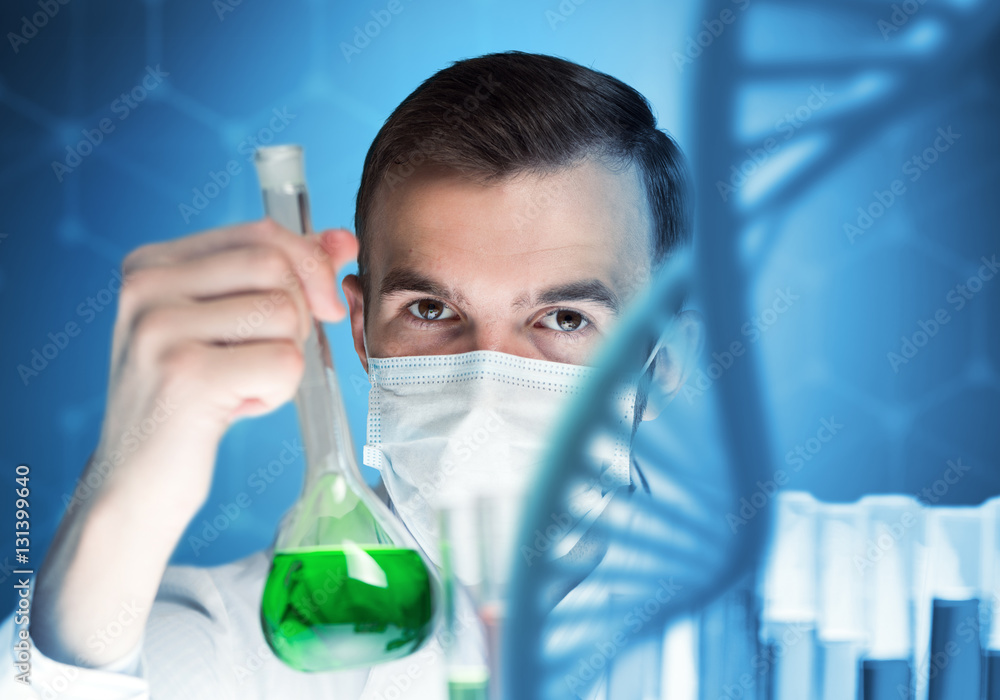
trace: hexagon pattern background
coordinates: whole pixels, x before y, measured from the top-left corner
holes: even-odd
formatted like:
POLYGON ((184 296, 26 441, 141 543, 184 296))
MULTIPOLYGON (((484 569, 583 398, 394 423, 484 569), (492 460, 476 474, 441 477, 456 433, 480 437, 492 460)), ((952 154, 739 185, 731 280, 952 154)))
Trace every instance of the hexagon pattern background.
MULTIPOLYGON (((698 59, 678 60, 701 29, 698 3, 593 0, 341 3, 249 0, 113 2, 37 0, 7 3, 0 10, 0 93, 2 218, 0 222, 0 295, 2 307, 0 522, 11 526, 14 465, 29 464, 32 471, 32 564, 39 565, 76 478, 97 441, 104 406, 118 266, 126 252, 140 245, 261 216, 258 186, 248 156, 255 144, 297 142, 305 145, 316 227, 350 226, 364 154, 384 119, 419 82, 456 59, 513 48, 559 55, 617 76, 647 95, 664 127, 686 148, 691 125, 700 119, 688 98, 698 59)), ((970 466, 960 481, 933 497, 944 503, 976 503, 1000 491, 997 457, 1000 446, 1000 270, 984 278, 999 254, 998 41, 920 111, 902 111, 766 225, 775 237, 755 273, 744 341, 758 345, 765 406, 772 429, 775 468, 790 472, 790 487, 806 489, 827 500, 852 500, 868 492, 933 492, 950 459, 970 466), (932 150, 940 129, 959 134, 912 182, 905 164, 932 150), (897 178, 906 184, 890 205, 872 206, 897 178), (930 333, 939 308, 949 317, 930 333)), ((174 562, 216 565, 269 545, 279 516, 294 501, 301 483, 302 456, 281 462, 298 435, 291 405, 267 417, 237 423, 221 445, 211 497, 178 546, 174 562), (251 501, 234 519, 224 514, 242 493, 251 501)), ((780 136, 816 85, 788 83, 765 97, 740 102, 746 137, 780 136)), ((344 327, 330 327, 331 338, 357 446, 362 444, 368 384, 344 327)), ((876 26, 842 28, 847 43, 815 42, 815 51, 836 52, 860 39, 884 42, 876 26)), ((830 79, 829 96, 808 118, 836 117, 837 101, 859 87, 830 79)), ((9 577, 12 540, 0 540, 0 580, 9 577)), ((0 604, 7 611, 14 599, 7 585, 0 587, 0 604)))

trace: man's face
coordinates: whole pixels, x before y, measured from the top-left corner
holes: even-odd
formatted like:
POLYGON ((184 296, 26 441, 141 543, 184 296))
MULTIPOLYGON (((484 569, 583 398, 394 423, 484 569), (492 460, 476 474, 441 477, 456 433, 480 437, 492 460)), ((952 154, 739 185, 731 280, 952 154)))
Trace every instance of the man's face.
POLYGON ((357 353, 368 368, 361 328, 367 327, 368 352, 374 357, 450 354, 484 350, 565 363, 585 364, 630 297, 649 281, 652 233, 644 191, 634 167, 615 171, 590 158, 575 166, 540 175, 522 174, 495 184, 478 184, 455 171, 433 166, 422 167, 392 190, 382 189, 368 232, 370 283, 369 309, 365 312, 359 280, 351 275, 344 281, 357 353))

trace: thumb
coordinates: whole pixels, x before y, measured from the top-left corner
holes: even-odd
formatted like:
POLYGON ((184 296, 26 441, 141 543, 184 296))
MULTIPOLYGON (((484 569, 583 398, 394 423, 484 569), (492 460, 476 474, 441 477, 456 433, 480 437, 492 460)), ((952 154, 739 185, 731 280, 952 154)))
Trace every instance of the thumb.
POLYGON ((330 257, 334 269, 338 271, 347 264, 356 260, 359 248, 356 237, 348 230, 343 228, 331 228, 323 231, 319 234, 321 246, 330 257))

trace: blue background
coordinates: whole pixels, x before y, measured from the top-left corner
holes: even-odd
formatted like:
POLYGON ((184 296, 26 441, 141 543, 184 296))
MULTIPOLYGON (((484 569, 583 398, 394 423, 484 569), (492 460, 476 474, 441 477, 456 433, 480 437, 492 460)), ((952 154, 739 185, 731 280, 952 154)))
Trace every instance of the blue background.
MULTIPOLYGON (((12 524, 13 466, 32 466, 32 559, 39 564, 77 476, 97 441, 105 398, 114 302, 88 320, 77 308, 107 288, 124 255, 136 246, 262 215, 257 182, 246 156, 250 138, 265 143, 275 109, 289 116, 274 141, 305 145, 315 227, 353 226, 353 205, 366 149, 389 112, 426 77, 461 58, 509 48, 558 55, 616 76, 645 94, 661 123, 691 156, 691 130, 716 116, 699 112, 691 97, 698 74, 699 4, 691 2, 416 2, 401 0, 402 10, 357 52, 342 50, 387 3, 268 2, 249 0, 230 6, 207 2, 98 3, 72 0, 14 51, 9 36, 40 8, 36 2, 10 2, 0 10, 0 98, 0 190, 3 194, 0 252, 3 340, 0 367, 0 523, 12 524), (83 329, 39 373, 24 380, 18 370, 71 320, 83 329), (107 118, 115 128, 60 181, 51 165, 107 118), (158 65, 167 75, 124 119, 115 101, 158 65), (195 215, 183 211, 232 160, 240 171, 195 215)), ((815 436, 826 418, 845 426, 791 474, 791 484, 829 500, 852 500, 869 491, 918 492, 940 479, 950 459, 972 467, 940 502, 976 503, 1000 491, 997 464, 1000 405, 1000 277, 986 282, 960 312, 948 300, 948 291, 977 273, 980 257, 1000 253, 997 231, 999 150, 997 48, 975 53, 946 86, 929 84, 919 108, 908 104, 846 134, 856 148, 778 211, 765 211, 739 240, 755 259, 748 322, 771 306, 778 288, 798 298, 754 339, 764 388, 767 415, 776 469, 793 466, 786 456, 815 436), (942 307, 951 320, 897 373, 887 357, 942 307), (902 168, 949 126, 962 136, 914 183, 902 168), (897 178, 907 190, 854 239, 844 229, 897 178), (766 254, 759 254, 754 231, 767 230, 766 254)), ((820 19, 820 12, 762 9, 744 20, 749 50, 777 59, 793 46, 831 60, 828 77, 783 77, 765 90, 739 92, 739 124, 720 126, 719 138, 745 143, 752 153, 770 135, 784 146, 790 120, 820 85, 833 95, 802 122, 830 123, 891 84, 894 51, 938 61, 957 37, 951 15, 926 7, 886 37, 871 17, 891 17, 891 3, 873 3, 866 21, 820 19), (836 71, 838 57, 856 73, 836 71)), ((222 443, 210 502, 192 524, 191 534, 245 490, 254 502, 213 544, 196 552, 185 535, 174 561, 207 565, 232 560, 269 544, 279 516, 294 501, 301 483, 301 459, 259 494, 247 485, 249 475, 278 457, 283 441, 298 436, 291 405, 269 416, 236 424, 222 443)), ((328 328, 357 444, 362 445, 368 384, 344 326, 328 328)), ((13 535, 0 543, 0 611, 13 604, 6 558, 13 556, 13 535)), ((735 64, 731 75, 707 77, 734 91, 753 71, 735 64)), ((718 206, 751 206, 751 190, 740 188, 718 206)), ((824 136, 797 125, 789 145, 824 136)), ((957 18, 972 18, 981 5, 962 2, 957 18)))

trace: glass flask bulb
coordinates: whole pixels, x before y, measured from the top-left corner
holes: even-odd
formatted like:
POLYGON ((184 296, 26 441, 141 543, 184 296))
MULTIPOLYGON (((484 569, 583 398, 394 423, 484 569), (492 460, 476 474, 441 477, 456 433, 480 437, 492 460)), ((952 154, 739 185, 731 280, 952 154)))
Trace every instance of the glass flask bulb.
MULTIPOLYGON (((288 665, 300 671, 331 671, 369 666, 409 655, 431 636, 437 619, 440 584, 437 573, 411 537, 361 479, 330 351, 321 323, 314 319, 312 331, 304 347, 305 370, 295 401, 303 439, 306 469, 302 495, 282 520, 276 536, 274 557, 263 593, 260 616, 265 638, 275 654, 288 665)), ((257 149, 255 161, 267 216, 293 232, 310 233, 311 228, 301 146, 283 145, 257 149)))

